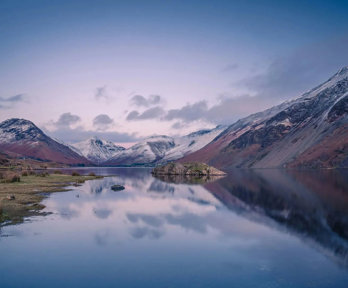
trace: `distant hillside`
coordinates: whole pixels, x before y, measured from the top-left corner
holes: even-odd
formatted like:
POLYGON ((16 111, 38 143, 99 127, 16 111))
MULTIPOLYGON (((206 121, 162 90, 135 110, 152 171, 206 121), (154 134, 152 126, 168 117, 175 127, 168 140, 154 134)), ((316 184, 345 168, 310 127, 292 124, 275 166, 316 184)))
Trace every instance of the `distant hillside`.
POLYGON ((30 121, 22 119, 12 118, 14 119, 9 119, 0 123, 0 150, 4 153, 13 153, 20 157, 26 157, 43 161, 51 161, 64 164, 73 165, 87 165, 91 163, 88 160, 72 150, 68 147, 52 139, 48 136, 33 123, 30 121))
POLYGON ((235 167, 246 168, 299 168, 317 168, 348 167, 348 66, 339 71, 326 82, 306 93, 296 100, 288 101, 282 104, 240 120, 230 126, 209 144, 199 150, 184 157, 181 161, 202 161, 221 169, 227 169, 235 167))
POLYGON ((222 126, 219 126, 213 129, 201 130, 181 137, 153 136, 145 139, 125 150, 119 151, 110 159, 104 163, 105 165, 118 166, 127 165, 125 166, 139 165, 152 166, 158 164, 165 163, 179 159, 184 156, 200 149, 209 143, 226 128, 222 126))

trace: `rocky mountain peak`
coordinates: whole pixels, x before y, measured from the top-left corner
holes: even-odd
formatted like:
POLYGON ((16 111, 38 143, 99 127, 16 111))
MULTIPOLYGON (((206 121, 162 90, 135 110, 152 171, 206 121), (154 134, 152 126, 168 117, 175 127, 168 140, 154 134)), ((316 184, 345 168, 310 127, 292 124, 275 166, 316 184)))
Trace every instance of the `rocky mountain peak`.
POLYGON ((348 66, 346 66, 342 68, 334 75, 346 75, 348 78, 348 66))
POLYGON ((94 136, 82 142, 72 144, 71 146, 77 153, 95 163, 100 163, 107 160, 115 155, 115 153, 125 150, 125 148, 117 145, 110 141, 104 140, 96 136, 94 136))
POLYGON ((45 137, 44 133, 32 122, 25 119, 14 118, 3 121, 0 125, 1 142, 7 142, 25 140, 38 140, 45 137))
POLYGON ((15 126, 22 129, 24 131, 30 128, 34 128, 35 127, 37 128, 35 124, 32 122, 28 120, 19 118, 13 118, 5 120, 1 124, 0 122, 0 127, 4 129, 4 128, 13 127, 15 126))
POLYGON ((54 140, 48 136, 32 122, 26 119, 12 118, 0 123, 0 151, 9 152, 19 155, 38 160, 51 161, 59 163, 72 164, 85 164, 89 163, 86 159, 82 157, 63 144, 54 140))

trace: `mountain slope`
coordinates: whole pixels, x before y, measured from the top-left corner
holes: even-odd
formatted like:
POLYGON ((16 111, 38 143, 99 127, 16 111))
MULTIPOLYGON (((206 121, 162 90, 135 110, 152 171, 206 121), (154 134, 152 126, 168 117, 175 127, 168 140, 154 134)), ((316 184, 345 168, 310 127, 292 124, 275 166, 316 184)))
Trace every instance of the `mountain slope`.
POLYGON ((114 157, 109 160, 105 162, 105 165, 124 165, 128 166, 133 165, 150 165, 155 163, 163 158, 167 150, 175 146, 174 140, 172 137, 164 136, 154 136, 146 139, 121 152, 117 153, 114 157))
POLYGON ((88 164, 89 161, 72 150, 68 147, 50 138, 46 134, 30 121, 23 119, 12 118, 14 119, 9 119, 0 123, 0 150, 6 153, 8 152, 15 153, 19 156, 21 156, 44 161, 52 161, 65 164, 77 165, 80 164, 88 164))
POLYGON ((175 141, 175 146, 167 152, 162 161, 171 161, 179 159, 202 148, 209 143, 223 131, 227 127, 223 126, 217 126, 216 128, 209 130, 210 129, 201 130, 191 133, 185 136, 176 138, 175 141))
POLYGON ((146 139, 123 151, 116 153, 114 157, 104 163, 106 165, 153 165, 176 160, 203 147, 209 143, 226 128, 222 126, 219 126, 210 130, 201 130, 182 137, 175 138, 166 136, 154 136, 146 139))
POLYGON ((106 161, 113 157, 116 154, 121 151, 125 150, 125 148, 120 146, 116 145, 110 141, 102 140, 97 137, 93 137, 84 141, 72 144, 70 146, 74 151, 85 157, 93 163, 98 164, 106 161))
POLYGON ((308 167, 312 168, 327 167, 348 167, 348 67, 345 67, 324 83, 304 94, 300 98, 286 102, 267 110, 252 115, 238 121, 230 126, 209 144, 203 148, 185 157, 181 161, 202 161, 217 167, 226 169, 234 167, 268 168, 291 167, 308 167))

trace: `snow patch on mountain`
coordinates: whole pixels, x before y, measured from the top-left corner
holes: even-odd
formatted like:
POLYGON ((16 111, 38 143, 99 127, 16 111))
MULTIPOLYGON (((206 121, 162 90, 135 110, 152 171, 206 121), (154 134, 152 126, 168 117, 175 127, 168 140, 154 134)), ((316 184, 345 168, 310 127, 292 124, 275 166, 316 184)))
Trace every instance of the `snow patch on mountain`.
POLYGON ((68 147, 60 142, 56 141, 48 136, 33 123, 30 121, 23 119, 13 118, 4 121, 0 123, 0 150, 3 152, 8 152, 34 159, 74 165, 86 164, 90 164, 88 160, 84 157, 82 157, 77 153, 73 151, 68 147))
POLYGON ((4 121, 0 123, 0 143, 11 143, 16 141, 25 140, 33 140, 38 138, 42 138, 43 132, 38 128, 30 121, 23 119, 13 118, 4 121))
POLYGON ((175 146, 174 138, 162 135, 160 136, 154 136, 147 138, 125 150, 118 153, 111 159, 106 163, 112 165, 140 165, 151 164, 156 162, 163 158, 167 150, 168 150, 175 146))
POLYGON ((173 161, 183 157, 188 154, 192 153, 202 148, 212 141, 216 137, 227 127, 224 126, 218 126, 211 130, 201 130, 176 139, 175 140, 175 145, 172 149, 168 150, 163 158, 164 161, 173 161))
POLYGON ((125 150, 125 148, 117 145, 110 141, 100 139, 97 137, 92 137, 92 138, 76 143, 69 145, 69 147, 82 156, 86 157, 89 160, 97 164, 99 164, 108 160, 121 151, 125 150))
POLYGON ((263 168, 269 168, 298 166, 319 167, 345 166, 348 161, 345 157, 347 132, 348 118, 348 66, 340 70, 325 82, 296 99, 290 100, 259 113, 255 113, 236 122, 230 126, 207 146, 194 153, 187 156, 181 161, 202 161, 220 168, 244 167, 263 168), (332 135, 340 134, 339 138, 332 135))
POLYGON ((226 128, 223 126, 219 126, 211 130, 202 130, 180 137, 158 136, 154 136, 147 138, 142 141, 123 151, 117 152, 113 158, 106 162, 107 165, 153 165, 176 160, 188 154, 200 149, 209 143, 222 132, 226 128))

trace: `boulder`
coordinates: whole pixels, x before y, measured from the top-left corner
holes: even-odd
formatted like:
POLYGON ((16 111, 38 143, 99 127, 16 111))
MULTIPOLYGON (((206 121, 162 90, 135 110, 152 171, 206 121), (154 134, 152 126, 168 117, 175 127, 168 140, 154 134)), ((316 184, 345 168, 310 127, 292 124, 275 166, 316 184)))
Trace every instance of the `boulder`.
POLYGON ((116 191, 120 191, 125 189, 125 187, 121 185, 116 184, 112 186, 111 185, 111 190, 116 191))

